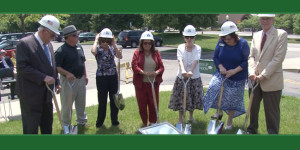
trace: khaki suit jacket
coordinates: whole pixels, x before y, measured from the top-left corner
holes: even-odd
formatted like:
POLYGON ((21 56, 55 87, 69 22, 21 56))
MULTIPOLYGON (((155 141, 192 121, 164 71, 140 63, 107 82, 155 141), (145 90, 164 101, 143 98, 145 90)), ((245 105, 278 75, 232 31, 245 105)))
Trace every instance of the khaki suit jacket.
POLYGON ((282 63, 285 57, 287 50, 287 32, 283 30, 274 28, 273 25, 270 30, 270 34, 269 34, 261 52, 260 48, 262 37, 262 30, 254 34, 250 50, 249 60, 248 61, 248 65, 249 75, 262 75, 266 78, 260 84, 263 91, 266 92, 282 90, 284 86, 283 83, 283 76, 282 63))

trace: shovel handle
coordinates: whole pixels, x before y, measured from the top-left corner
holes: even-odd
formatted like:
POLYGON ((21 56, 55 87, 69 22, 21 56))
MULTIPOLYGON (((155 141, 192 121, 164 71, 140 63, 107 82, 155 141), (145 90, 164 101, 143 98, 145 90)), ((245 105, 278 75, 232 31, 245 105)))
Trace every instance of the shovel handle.
MULTIPOLYGON (((117 67, 118 71, 117 69, 118 75, 118 95, 120 92, 120 59, 121 58, 117 57, 117 62, 118 62, 117 67)), ((119 48, 119 49, 122 55, 122 48, 119 48)))
MULTIPOLYGON (((220 110, 221 106, 222 96, 223 98, 224 83, 225 82, 227 78, 226 78, 222 80, 220 92, 218 103, 217 115, 219 115, 220 110)), ((219 117, 217 117, 217 123, 219 121, 219 117)))
POLYGON ((183 105, 183 121, 182 126, 183 124, 183 129, 185 129, 186 122, 185 118, 186 112, 186 104, 187 90, 187 85, 190 80, 190 76, 185 82, 184 78, 182 79, 184 86, 184 90, 183 105))
POLYGON ((251 91, 249 98, 249 102, 246 114, 244 125, 244 131, 248 130, 247 129, 247 124, 248 120, 252 105, 253 100, 254 92, 253 92, 259 84, 260 83, 254 83, 254 87, 251 81, 250 82, 252 88, 251 91))
POLYGON ((159 114, 158 107, 157 103, 155 90, 154 87, 155 78, 153 78, 152 82, 148 76, 147 77, 148 80, 151 84, 152 93, 154 104, 155 110, 157 119, 157 123, 159 123, 159 114))
POLYGON ((57 100, 54 91, 53 93, 53 89, 52 91, 47 83, 45 83, 48 90, 50 91, 53 98, 53 99, 57 113, 61 126, 62 130, 64 130, 64 126, 63 126, 61 113, 59 108, 57 100))

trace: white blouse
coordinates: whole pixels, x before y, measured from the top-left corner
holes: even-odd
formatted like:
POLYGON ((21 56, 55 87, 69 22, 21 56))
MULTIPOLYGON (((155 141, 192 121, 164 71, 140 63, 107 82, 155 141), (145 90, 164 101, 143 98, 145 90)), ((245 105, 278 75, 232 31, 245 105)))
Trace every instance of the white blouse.
MULTIPOLYGON (((190 52, 187 51, 186 48, 185 44, 182 44, 178 46, 177 51, 177 58, 178 60, 182 60, 184 67, 186 71, 187 72, 191 71, 191 69, 192 65, 195 60, 199 62, 201 55, 201 47, 198 45, 194 44, 194 49, 190 52)), ((193 76, 190 78, 195 79, 200 77, 199 64, 198 63, 192 72, 193 72, 193 76)), ((177 76, 182 79, 182 72, 180 67, 179 65, 177 76)))

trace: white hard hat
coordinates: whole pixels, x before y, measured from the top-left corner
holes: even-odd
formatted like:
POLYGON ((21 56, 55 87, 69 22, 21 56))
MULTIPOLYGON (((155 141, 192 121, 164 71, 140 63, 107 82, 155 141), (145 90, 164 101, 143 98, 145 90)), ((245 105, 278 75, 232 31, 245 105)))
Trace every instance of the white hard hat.
POLYGON ((197 34, 196 31, 195 27, 191 25, 187 25, 184 29, 183 34, 185 36, 195 36, 197 34))
POLYGON ((154 39, 152 33, 148 31, 147 31, 143 32, 143 34, 141 36, 140 40, 150 40, 154 41, 154 39))
POLYGON ((236 25, 236 24, 231 21, 226 21, 221 27, 221 34, 220 32, 219 36, 225 36, 231 33, 238 31, 238 29, 236 25))
POLYGON ((270 17, 274 18, 275 16, 275 14, 258 14, 258 17, 270 17))
POLYGON ((108 28, 104 28, 100 33, 100 37, 103 38, 113 38, 112 33, 112 31, 108 28))
POLYGON ((38 23, 43 26, 49 29, 58 35, 60 35, 59 28, 60 24, 59 20, 55 17, 51 15, 47 15, 42 18, 41 19, 38 23))

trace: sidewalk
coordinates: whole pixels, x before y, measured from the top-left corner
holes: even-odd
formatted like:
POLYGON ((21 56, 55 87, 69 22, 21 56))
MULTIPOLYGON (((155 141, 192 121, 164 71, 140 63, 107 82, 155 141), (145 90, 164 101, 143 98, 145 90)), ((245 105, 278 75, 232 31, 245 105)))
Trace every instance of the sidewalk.
MULTIPOLYGON (((0 123, 6 121, 10 120, 19 119, 21 118, 21 114, 20 107, 19 99, 12 100, 8 99, 8 96, 3 96, 4 95, 8 95, 9 91, 10 93, 9 89, 6 89, 1 91, 2 97, 2 101, 0 103, 0 123), (11 104, 11 110, 12 114, 11 115, 9 111, 10 109, 9 101, 11 104), (4 106, 5 108, 6 111, 4 111, 4 106), (5 117, 5 112, 6 114, 7 117, 5 117)), ((94 105, 98 105, 97 93, 97 89, 88 89, 86 95, 86 107, 92 106, 94 105)), ((133 84, 128 84, 126 85, 121 85, 120 90, 122 91, 120 91, 123 95, 124 99, 130 97, 135 96, 135 90, 133 84)), ((160 87, 160 91, 168 91, 172 90, 173 86, 174 85, 161 85, 160 87)), ((60 109, 61 108, 60 103, 60 94, 56 95, 59 105, 60 109)), ((54 106, 53 104, 54 110, 55 113, 56 111, 54 106)), ((73 108, 74 110, 74 106, 73 104, 73 108)))

